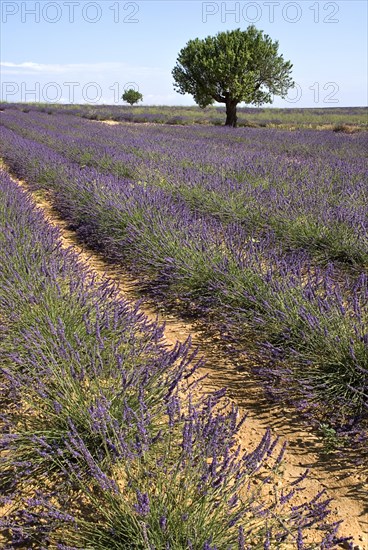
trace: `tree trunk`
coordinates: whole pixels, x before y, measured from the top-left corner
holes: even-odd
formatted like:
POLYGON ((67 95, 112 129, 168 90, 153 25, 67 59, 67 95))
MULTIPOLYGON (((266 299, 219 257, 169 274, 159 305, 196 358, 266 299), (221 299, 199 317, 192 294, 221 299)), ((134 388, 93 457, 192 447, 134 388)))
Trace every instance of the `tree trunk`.
POLYGON ((226 103, 226 120, 225 124, 226 126, 235 127, 237 126, 237 119, 236 112, 237 102, 229 100, 226 103))

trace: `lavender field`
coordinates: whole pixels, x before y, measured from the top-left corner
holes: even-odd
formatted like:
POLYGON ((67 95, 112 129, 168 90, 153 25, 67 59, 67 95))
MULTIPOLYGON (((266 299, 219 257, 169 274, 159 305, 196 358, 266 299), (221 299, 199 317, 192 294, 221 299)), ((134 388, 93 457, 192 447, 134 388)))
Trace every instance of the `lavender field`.
MULTIPOLYGON (((28 104, 20 103, 6 103, 0 103, 0 110, 9 109, 15 109, 24 112, 36 111, 52 114, 68 114, 94 120, 107 120, 123 122, 150 123, 177 125, 188 125, 197 124, 222 126, 224 121, 225 107, 217 106, 211 106, 207 108, 177 106, 173 107, 165 105, 159 106, 137 106, 105 105, 32 103, 28 104)), ((368 125, 367 117, 368 111, 366 107, 302 108, 274 108, 238 107, 239 126, 280 128, 289 129, 331 129, 337 132, 345 132, 349 133, 367 129, 368 125)))
POLYGON ((57 208, 88 244, 101 250, 112 260, 121 262, 139 278, 151 295, 199 316, 211 318, 240 351, 252 341, 266 362, 260 361, 259 374, 268 390, 284 398, 294 388, 293 401, 320 421, 326 423, 346 440, 346 433, 357 435, 366 418, 368 349, 367 334, 367 271, 368 259, 366 134, 345 135, 328 132, 289 132, 246 129, 235 132, 221 128, 177 128, 158 126, 109 126, 68 116, 8 111, 2 114, 4 140, 2 155, 16 175, 28 181, 36 188, 51 192, 57 208))
MULTIPOLYGON (((49 200, 84 242, 134 275, 140 288, 157 303, 201 320, 213 332, 220 333, 224 345, 235 358, 252 357, 252 374, 270 399, 285 401, 311 422, 347 460, 367 460, 368 356, 368 192, 367 133, 255 128, 226 129, 222 127, 126 124, 110 125, 59 112, 24 111, 6 107, 1 114, 2 138, 0 154, 11 172, 49 200)), ((119 298, 110 284, 97 285, 72 254, 61 250, 55 233, 3 172, 0 217, 5 260, 0 268, 3 346, 6 358, 2 372, 5 409, 2 421, 6 427, 3 444, 9 448, 3 467, 8 495, 4 502, 11 510, 4 521, 13 541, 31 548, 161 548, 225 549, 230 548, 336 548, 336 526, 323 525, 328 503, 318 500, 301 507, 291 504, 296 489, 290 488, 276 502, 264 504, 262 490, 249 491, 251 476, 261 476, 262 483, 274 482, 261 474, 263 460, 271 460, 273 473, 282 457, 272 457, 273 444, 268 432, 255 451, 242 456, 233 449, 239 423, 235 410, 225 413, 219 404, 222 393, 195 400, 188 382, 196 363, 189 342, 169 352, 161 343, 161 332, 119 298), (24 494, 25 483, 36 478, 41 482, 32 495, 24 494)))
POLYGON ((225 407, 224 390, 198 398, 191 378, 198 365, 189 341, 169 351, 162 341, 162 327, 152 324, 127 302, 123 301, 109 280, 98 284, 72 251, 62 249, 57 229, 51 227, 29 197, 1 170, 0 175, 0 216, 2 261, 0 269, 1 338, 2 356, 1 378, 2 426, 0 543, 5 550, 17 548, 91 549, 193 548, 198 550, 266 548, 334 548, 345 540, 337 536, 338 524, 326 521, 330 501, 322 493, 303 503, 297 500, 304 477, 284 485, 280 494, 276 489, 283 452, 275 451, 276 441, 267 430, 257 447, 246 454, 236 446, 236 435, 244 421, 234 407, 225 407))

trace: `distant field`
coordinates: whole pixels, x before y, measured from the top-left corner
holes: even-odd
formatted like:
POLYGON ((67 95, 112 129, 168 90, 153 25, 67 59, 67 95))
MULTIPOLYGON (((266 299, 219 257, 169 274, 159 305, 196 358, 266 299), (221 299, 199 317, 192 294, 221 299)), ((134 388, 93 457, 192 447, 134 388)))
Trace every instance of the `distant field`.
MULTIPOLYGON (((4 103, 0 105, 0 109, 35 110, 52 113, 67 113, 91 119, 102 120, 163 123, 175 125, 204 124, 223 125, 225 120, 225 107, 210 107, 203 109, 196 107, 143 106, 93 105, 30 104, 12 104, 4 103)), ((331 129, 336 131, 351 132, 368 128, 368 107, 338 107, 334 108, 290 108, 286 109, 268 108, 238 108, 238 126, 262 127, 288 129, 331 129)))

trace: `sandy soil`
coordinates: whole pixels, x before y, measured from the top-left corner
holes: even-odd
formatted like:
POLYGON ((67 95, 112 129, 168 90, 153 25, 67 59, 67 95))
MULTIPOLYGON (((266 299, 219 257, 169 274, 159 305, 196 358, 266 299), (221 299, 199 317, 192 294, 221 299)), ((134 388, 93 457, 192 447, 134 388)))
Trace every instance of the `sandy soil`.
MULTIPOLYGON (((239 406, 241 415, 246 413, 248 417, 241 430, 240 442, 244 449, 251 449, 258 443, 267 427, 271 427, 274 434, 280 435, 280 442, 287 440, 288 445, 284 463, 284 475, 286 479, 297 479, 307 468, 311 469, 309 476, 303 483, 305 489, 300 497, 301 501, 313 498, 318 491, 326 487, 328 496, 334 499, 331 505, 333 515, 330 520, 343 520, 339 535, 353 537, 356 550, 368 550, 368 480, 366 471, 353 471, 345 466, 343 459, 332 457, 327 458, 316 435, 293 411, 268 402, 251 374, 247 370, 245 361, 240 372, 238 365, 229 360, 214 339, 203 336, 203 332, 197 324, 190 323, 174 315, 160 312, 144 301, 141 309, 150 318, 165 322, 165 339, 169 345, 174 345, 177 340, 182 341, 191 335, 194 345, 199 347, 200 354, 205 360, 205 364, 200 373, 209 375, 202 383, 204 389, 212 390, 227 387, 229 396, 239 406)), ((134 279, 117 266, 106 263, 100 255, 86 248, 77 241, 75 233, 68 229, 67 225, 53 209, 51 203, 33 193, 35 204, 42 209, 47 220, 61 230, 61 243, 66 248, 72 247, 79 255, 82 262, 100 278, 107 277, 115 281, 123 297, 135 301, 138 297, 135 290, 134 279)), ((14 180, 24 189, 29 190, 24 182, 14 180)))
POLYGON ((111 120, 101 120, 103 121, 98 121, 104 123, 108 125, 116 125, 121 123, 119 121, 111 120))

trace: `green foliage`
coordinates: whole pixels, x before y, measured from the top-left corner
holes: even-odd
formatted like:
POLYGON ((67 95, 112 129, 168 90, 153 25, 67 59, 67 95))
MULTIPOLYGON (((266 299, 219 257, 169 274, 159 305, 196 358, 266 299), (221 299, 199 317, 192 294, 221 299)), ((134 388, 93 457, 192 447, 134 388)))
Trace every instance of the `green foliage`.
POLYGON ((241 102, 258 105, 265 103, 271 103, 274 95, 285 97, 288 91, 294 84, 290 76, 292 65, 289 61, 284 61, 283 56, 278 54, 278 41, 273 42, 270 37, 251 25, 244 32, 239 29, 219 33, 213 37, 209 36, 202 40, 198 39, 190 40, 187 44, 179 53, 177 63, 172 72, 175 81, 174 88, 181 94, 189 93, 193 96, 196 103, 203 108, 209 106, 215 101, 236 109, 236 105, 241 102))
POLYGON ((123 100, 131 105, 138 103, 138 102, 143 100, 143 97, 141 93, 133 89, 127 89, 122 96, 123 100))

